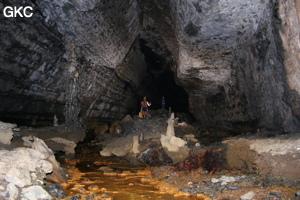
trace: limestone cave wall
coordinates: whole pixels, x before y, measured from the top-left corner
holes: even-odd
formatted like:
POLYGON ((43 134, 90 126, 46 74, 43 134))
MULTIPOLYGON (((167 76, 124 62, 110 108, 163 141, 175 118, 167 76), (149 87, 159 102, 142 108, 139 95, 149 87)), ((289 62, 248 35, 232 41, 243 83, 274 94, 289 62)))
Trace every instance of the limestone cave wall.
POLYGON ((0 112, 0 116, 2 120, 11 121, 17 122, 21 124, 25 121, 31 122, 33 118, 41 118, 53 117, 53 113, 63 114, 64 102, 60 95, 63 92, 61 78, 64 70, 63 68, 65 61, 62 57, 65 51, 64 41, 61 34, 55 29, 53 24, 45 23, 38 7, 30 1, 6 1, 4 0, 0 2, 1 15, 0 18, 0 32, 1 36, 0 43, 0 112), (32 18, 5 18, 2 13, 4 6, 32 6, 34 9, 34 14, 32 18))
POLYGON ((2 14, 0 18, 1 41, 1 53, 0 80, 1 84, 0 113, 2 120, 10 118, 21 119, 37 117, 51 119, 56 113, 62 123, 64 119, 64 109, 68 91, 66 84, 70 50, 73 43, 76 56, 74 73, 80 90, 79 99, 79 116, 85 120, 112 120, 121 118, 128 113, 136 114, 139 108, 139 102, 144 95, 149 96, 158 106, 158 98, 165 93, 171 99, 178 99, 177 106, 183 104, 203 127, 219 127, 233 129, 248 127, 253 129, 262 128, 284 131, 299 131, 299 94, 300 90, 299 75, 299 1, 245 0, 197 0, 179 1, 175 0, 157 1, 135 0, 95 0, 87 1, 77 0, 55 1, 50 0, 34 1, 0 0, 0 9, 8 5, 31 5, 34 9, 33 18, 5 18, 2 14))
MULTIPOLYGON (((284 47, 282 40, 285 36, 291 40, 299 40, 299 32, 294 30, 293 35, 284 30, 282 20, 293 21, 294 27, 299 27, 299 20, 290 14, 295 14, 296 6, 294 5, 296 1, 262 1, 258 0, 250 1, 228 1, 216 0, 214 1, 178 1, 173 4, 173 15, 177 22, 177 36, 179 40, 179 53, 177 65, 177 76, 184 88, 188 91, 190 102, 190 110, 203 125, 211 125, 231 128, 243 126, 250 126, 254 128, 267 128, 285 131, 296 131, 299 127, 299 119, 294 110, 295 106, 290 102, 290 87, 286 84, 289 76, 286 76, 286 71, 289 67, 286 63, 288 59, 287 55, 293 50, 283 53, 290 48, 288 44, 284 47)), ((293 52, 291 57, 296 57, 293 52)), ((294 46, 294 50, 299 48, 294 46)))

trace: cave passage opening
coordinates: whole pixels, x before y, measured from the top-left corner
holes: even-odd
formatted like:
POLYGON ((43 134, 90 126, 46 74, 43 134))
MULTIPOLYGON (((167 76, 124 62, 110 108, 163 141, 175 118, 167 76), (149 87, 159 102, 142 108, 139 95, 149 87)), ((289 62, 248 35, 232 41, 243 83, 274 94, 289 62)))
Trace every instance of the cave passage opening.
POLYGON ((141 85, 145 85, 147 88, 144 96, 147 96, 147 100, 152 103, 150 109, 158 109, 162 108, 161 101, 163 96, 166 102, 165 109, 169 109, 171 106, 171 110, 177 112, 184 112, 189 113, 189 97, 183 88, 176 83, 175 76, 174 72, 171 69, 172 64, 174 63, 172 55, 167 49, 164 44, 159 41, 151 40, 146 40, 144 38, 139 39, 140 49, 144 56, 146 62, 147 68, 147 73, 141 85))

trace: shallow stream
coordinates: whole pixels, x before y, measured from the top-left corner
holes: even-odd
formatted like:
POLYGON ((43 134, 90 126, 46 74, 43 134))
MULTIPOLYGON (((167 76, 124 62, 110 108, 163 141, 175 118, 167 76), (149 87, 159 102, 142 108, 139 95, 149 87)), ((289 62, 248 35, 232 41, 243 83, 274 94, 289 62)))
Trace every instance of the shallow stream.
POLYGON ((102 195, 102 197, 111 197, 115 200, 137 200, 152 199, 179 200, 201 199, 194 196, 180 196, 177 194, 173 194, 169 191, 161 191, 155 186, 155 182, 151 179, 150 170, 142 166, 138 167, 127 164, 121 161, 116 161, 108 160, 107 158, 99 157, 96 161, 92 162, 90 159, 96 155, 89 157, 88 161, 82 161, 76 164, 76 167, 69 167, 69 171, 71 178, 65 186, 65 191, 69 196, 73 196, 84 193, 89 194, 97 193, 102 195))

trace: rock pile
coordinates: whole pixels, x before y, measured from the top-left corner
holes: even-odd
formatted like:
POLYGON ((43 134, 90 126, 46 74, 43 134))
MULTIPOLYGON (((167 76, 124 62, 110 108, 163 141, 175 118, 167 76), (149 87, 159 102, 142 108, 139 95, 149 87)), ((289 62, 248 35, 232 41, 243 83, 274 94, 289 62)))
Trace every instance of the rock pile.
MULTIPOLYGON (((66 177, 57 161, 56 161, 53 153, 41 139, 34 137, 29 138, 25 138, 26 145, 32 148, 23 147, 19 147, 12 150, 8 150, 4 149, 0 150, 0 198, 7 198, 12 200, 15 199, 34 200, 41 199, 45 200, 53 198, 44 189, 42 186, 47 175, 51 173, 52 180, 59 182, 66 182, 66 177)), ((12 129, 16 125, 1 122, 2 133, 7 133, 12 136, 12 129)), ((10 140, 6 140, 6 144, 11 142, 10 140)))
MULTIPOLYGON (((134 163, 138 162, 153 165, 162 165, 168 163, 177 163, 187 158, 189 151, 186 146, 187 142, 180 138, 175 136, 175 127, 178 119, 174 117, 174 112, 168 119, 166 111, 162 110, 152 111, 151 119, 147 119, 123 120, 127 121, 121 125, 127 129, 123 131, 128 135, 123 137, 111 138, 107 139, 100 143, 104 146, 103 150, 99 153, 103 156, 109 156, 114 155, 127 158, 134 163), (127 126, 129 122, 131 126, 127 126)), ((184 132, 189 135, 188 139, 192 134, 184 132)))

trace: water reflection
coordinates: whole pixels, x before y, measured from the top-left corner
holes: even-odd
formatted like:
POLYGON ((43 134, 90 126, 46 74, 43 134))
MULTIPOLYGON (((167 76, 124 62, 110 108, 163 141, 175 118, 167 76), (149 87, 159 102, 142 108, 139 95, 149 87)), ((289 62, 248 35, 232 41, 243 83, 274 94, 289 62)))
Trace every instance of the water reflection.
POLYGON ((139 166, 132 166, 105 160, 100 162, 99 161, 92 163, 87 161, 79 163, 74 167, 69 168, 69 172, 72 179, 68 181, 68 183, 65 187, 65 191, 70 197, 82 193, 90 194, 97 193, 112 197, 115 200, 134 200, 153 199, 176 200, 202 199, 197 197, 187 196, 182 196, 178 193, 174 194, 169 191, 161 191, 158 189, 155 181, 151 179, 150 169, 139 166))

